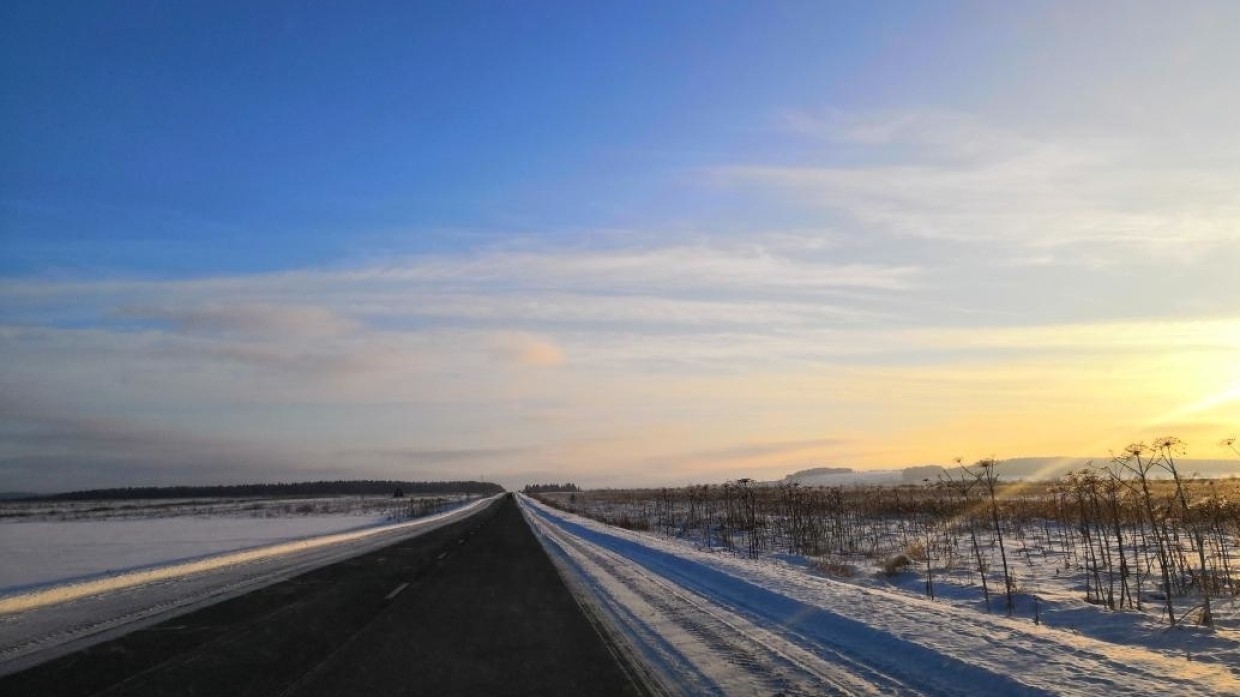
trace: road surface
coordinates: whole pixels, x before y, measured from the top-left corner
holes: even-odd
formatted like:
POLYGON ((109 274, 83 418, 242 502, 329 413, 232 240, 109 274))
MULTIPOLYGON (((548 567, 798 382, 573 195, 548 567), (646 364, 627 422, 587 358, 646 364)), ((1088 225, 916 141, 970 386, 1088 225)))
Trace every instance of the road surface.
POLYGON ((485 511, 419 537, 255 591, 0 678, 0 694, 11 695, 387 695, 640 695, 646 692, 570 594, 510 497, 505 497, 485 511))

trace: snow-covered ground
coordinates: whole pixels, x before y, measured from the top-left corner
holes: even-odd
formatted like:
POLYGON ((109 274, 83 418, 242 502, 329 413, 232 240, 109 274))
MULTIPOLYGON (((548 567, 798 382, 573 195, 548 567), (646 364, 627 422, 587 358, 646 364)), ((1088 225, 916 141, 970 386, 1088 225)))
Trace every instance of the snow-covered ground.
POLYGON ((397 515, 415 502, 430 498, 459 499, 465 495, 452 494, 441 496, 396 498, 384 495, 343 495, 294 498, 280 497, 269 498, 257 497, 167 499, 138 499, 59 501, 51 500, 19 501, 0 501, 0 522, 40 521, 45 522, 89 521, 181 517, 283 518, 313 515, 343 515, 354 516, 397 515))
MULTIPOLYGON (((45 585, 57 585, 190 561, 230 552, 390 524, 406 517, 412 505, 410 498, 341 496, 306 499, 173 500, 98 502, 13 502, 0 504, 0 550, 5 561, 0 567, 0 598, 45 585)), ((446 505, 464 500, 464 496, 434 498, 446 505)))
MULTIPOLYGON (((930 599, 871 579, 837 580, 813 573, 801 562, 779 558, 745 559, 730 553, 700 549, 688 541, 623 530, 554 509, 522 497, 525 514, 585 604, 604 619, 626 648, 673 694, 773 694, 1086 695, 1109 694, 1240 695, 1240 636, 1228 629, 1177 628, 1149 636, 1136 632, 1106 642, 1073 629, 978 612, 974 604, 930 599)), ((1115 615, 1075 604, 1074 622, 1081 628, 1115 615)))
POLYGON ((0 524, 0 549, 4 552, 5 563, 0 569, 0 595, 10 595, 23 589, 164 565, 250 548, 359 529, 372 528, 385 522, 385 517, 316 516, 310 517, 255 519, 225 518, 161 518, 145 520, 120 520, 105 522, 37 522, 0 524))
POLYGON ((6 561, 15 557, 18 545, 9 543, 21 536, 27 546, 37 543, 38 534, 49 534, 63 541, 74 540, 67 549, 44 545, 42 557, 82 555, 81 560, 39 561, 34 572, 13 571, 4 573, 25 578, 21 585, 0 593, 0 675, 193 609, 256 589, 312 569, 356 556, 432 530, 475 513, 496 499, 492 497, 462 503, 447 511, 417 519, 377 524, 358 517, 272 519, 276 526, 264 531, 267 520, 195 518, 79 523, 45 523, 60 527, 54 534, 32 522, 0 524, 0 550, 6 561), (154 538, 144 541, 151 549, 145 554, 129 548, 128 559, 141 562, 123 569, 116 562, 110 571, 88 573, 69 580, 56 580, 66 567, 95 568, 108 563, 102 551, 77 542, 75 536, 97 540, 118 539, 130 522, 154 538))

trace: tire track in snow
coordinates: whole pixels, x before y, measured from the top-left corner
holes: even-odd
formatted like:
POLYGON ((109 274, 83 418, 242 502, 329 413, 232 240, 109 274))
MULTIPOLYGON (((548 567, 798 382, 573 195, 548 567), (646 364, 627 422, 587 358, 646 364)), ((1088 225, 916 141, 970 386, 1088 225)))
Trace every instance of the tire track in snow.
POLYGON ((757 625, 702 596, 653 573, 621 555, 589 543, 554 526, 527 509, 527 516, 543 540, 556 548, 551 551, 581 574, 590 593, 608 596, 600 599, 610 614, 620 620, 631 640, 641 645, 634 648, 657 666, 669 691, 687 694, 865 695, 891 694, 916 695, 927 694, 893 677, 878 672, 824 645, 812 645, 812 652, 788 638, 757 625))
POLYGON ((1174 659, 1158 652, 1097 641, 1059 630, 972 612, 918 598, 777 570, 773 566, 693 551, 676 544, 582 519, 526 501, 527 514, 565 539, 583 542, 588 550, 602 549, 658 578, 687 590, 829 661, 840 660, 909 683, 930 694, 1023 695, 1122 693, 1137 694, 1240 695, 1240 682, 1226 667, 1174 659))

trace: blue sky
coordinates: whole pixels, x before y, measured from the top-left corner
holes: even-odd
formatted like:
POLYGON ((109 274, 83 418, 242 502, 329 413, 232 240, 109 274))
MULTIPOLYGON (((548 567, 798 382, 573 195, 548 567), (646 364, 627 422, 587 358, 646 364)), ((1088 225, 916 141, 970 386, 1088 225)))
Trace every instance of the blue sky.
POLYGON ((630 3, 98 3, 12 2, 1 9, 0 367, 0 489, 336 476, 487 476, 515 485, 533 477, 624 485, 771 476, 813 465, 896 466, 977 456, 1092 455, 1170 431, 1208 455, 1240 425, 1240 226, 1240 92, 1228 88, 1240 66, 1240 7, 1231 3, 630 3))
POLYGON ((4 264, 12 272, 38 273, 53 265, 69 270, 202 273, 280 269, 291 265, 332 263, 388 245, 400 251, 474 246, 497 236, 572 234, 586 228, 652 224, 709 213, 712 202, 666 193, 686 171, 771 146, 770 104, 798 104, 806 92, 825 102, 880 104, 894 91, 920 89, 928 71, 909 74, 910 62, 929 57, 949 71, 956 62, 923 44, 944 18, 919 6, 710 4, 619 3, 392 3, 311 10, 299 4, 158 3, 84 7, 29 2, 8 10, 6 123, 11 123, 4 185, 6 222, 22 236, 4 264), (891 46, 909 46, 895 62, 891 46))

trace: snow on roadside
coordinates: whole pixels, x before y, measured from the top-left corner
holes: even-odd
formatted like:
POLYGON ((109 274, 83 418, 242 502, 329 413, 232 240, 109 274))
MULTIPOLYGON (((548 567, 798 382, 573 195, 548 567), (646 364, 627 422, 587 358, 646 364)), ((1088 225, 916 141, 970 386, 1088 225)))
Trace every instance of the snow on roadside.
POLYGON ((306 538, 376 527, 391 521, 383 515, 369 516, 318 516, 271 518, 217 518, 189 517, 61 522, 29 522, 0 524, 0 547, 6 562, 0 569, 0 597, 39 586, 54 585, 101 575, 109 575, 306 538))
MULTIPOLYGON (((1026 621, 981 614, 940 602, 815 576, 795 566, 697 550, 689 543, 618 529, 522 499, 545 538, 560 546, 561 556, 571 562, 618 622, 640 622, 649 607, 625 614, 620 586, 633 590, 637 571, 648 575, 647 585, 665 583, 705 602, 703 608, 734 615, 829 662, 852 663, 851 675, 864 675, 867 668, 876 677, 910 685, 927 694, 1116 694, 1240 695, 1240 669, 1186 660, 1143 648, 1108 643, 1026 621)), ((661 642, 675 644, 677 630, 663 625, 661 642)), ((878 692, 905 692, 889 685, 878 692)), ((740 693, 721 688, 720 694, 740 693)))
POLYGON ((78 649, 200 607, 225 600, 320 567, 376 550, 472 515, 496 500, 497 496, 476 500, 449 511, 405 522, 316 537, 208 557, 190 562, 160 566, 81 582, 47 586, 0 598, 0 675, 14 672, 78 649))
MULTIPOLYGON (((279 543, 247 548, 234 547, 234 551, 182 561, 171 559, 164 563, 106 575, 39 586, 0 597, 0 615, 27 610, 113 590, 235 566, 255 561, 280 557, 302 551, 357 541, 370 537, 419 528, 466 510, 475 509, 492 498, 474 502, 453 510, 422 518, 384 525, 377 525, 330 534, 307 537, 279 543)), ((102 525, 123 525, 118 522, 102 525)))

